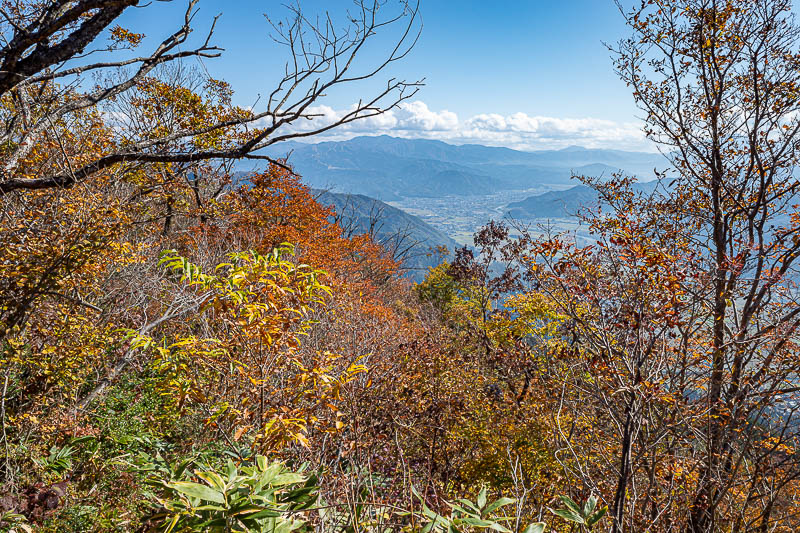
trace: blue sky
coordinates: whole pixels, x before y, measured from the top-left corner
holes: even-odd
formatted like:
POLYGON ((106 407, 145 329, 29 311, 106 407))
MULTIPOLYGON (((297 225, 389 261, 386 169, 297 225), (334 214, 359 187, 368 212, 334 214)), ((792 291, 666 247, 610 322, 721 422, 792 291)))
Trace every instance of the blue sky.
MULTIPOLYGON (((425 78, 425 85, 415 97, 383 120, 364 121, 326 136, 333 140, 354 135, 386 133, 397 136, 435 138, 455 143, 472 142, 526 149, 557 148, 573 144, 594 147, 649 149, 650 145, 643 139, 630 91, 614 75, 608 50, 603 46, 628 34, 613 0, 541 0, 494 2, 471 0, 421 0, 422 34, 411 54, 371 82, 361 83, 330 94, 318 109, 329 118, 335 117, 362 96, 371 95, 389 76, 410 80, 425 78)), ((235 90, 237 104, 250 105, 273 87, 287 57, 286 51, 271 41, 265 13, 278 20, 289 14, 282 2, 246 0, 201 0, 195 23, 197 39, 209 25, 212 17, 221 13, 213 42, 227 49, 219 59, 204 60, 202 67, 214 76, 229 81, 235 90)), ((120 24, 149 36, 142 46, 147 49, 173 31, 181 21, 186 2, 176 0, 126 12, 120 24)), ((349 0, 301 0, 303 11, 308 15, 328 11, 338 19, 354 4, 349 0)), ((392 34, 387 34, 363 54, 363 67, 380 58, 392 34)))

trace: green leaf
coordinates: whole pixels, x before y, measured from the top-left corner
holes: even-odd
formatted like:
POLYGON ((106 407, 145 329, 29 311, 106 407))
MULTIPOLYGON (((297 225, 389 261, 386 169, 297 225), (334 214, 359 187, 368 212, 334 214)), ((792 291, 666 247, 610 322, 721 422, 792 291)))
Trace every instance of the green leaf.
MULTIPOLYGON (((228 513, 230 517, 231 516, 235 516, 244 519, 253 519, 258 514, 265 510, 262 507, 250 505, 246 505, 242 508, 239 508, 234 511, 232 510, 228 513)), ((273 514, 268 516, 277 516, 278 512, 273 514)))
POLYGON ((219 505, 205 504, 207 505, 202 505, 193 509, 197 511, 219 511, 223 512, 227 509, 223 506, 219 505))
POLYGON ((205 485, 186 481, 180 481, 166 485, 177 491, 188 496, 218 503, 226 503, 223 494, 205 485))
POLYGON ((425 505, 423 505, 423 507, 422 511, 425 516, 434 521, 440 518, 444 518, 438 514, 434 512, 425 505))
POLYGON ((587 519, 587 524, 591 527, 604 517, 607 512, 608 508, 609 507, 605 506, 589 517, 587 519))
POLYGON ((91 441, 95 440, 94 436, 89 435, 87 436, 78 437, 70 439, 70 444, 73 444, 78 445, 91 441))
POLYGON ((312 501, 316 500, 316 494, 313 493, 318 489, 314 486, 306 486, 291 491, 281 496, 278 500, 282 503, 307 503, 311 499, 312 501))
POLYGON ((582 511, 582 516, 586 517, 592 514, 597 504, 598 499, 595 495, 591 495, 584 504, 582 511))
POLYGON ((180 518, 180 514, 176 514, 172 519, 170 523, 166 529, 165 528, 165 533, 169 533, 173 530, 180 518))
POLYGON ((285 485, 290 484, 301 483, 305 481, 305 476, 292 472, 284 472, 274 477, 271 483, 272 485, 277 486, 285 485))
POLYGON ((223 493, 226 489, 226 485, 224 479, 217 473, 213 471, 197 471, 196 474, 197 476, 205 481, 210 485, 216 489, 223 493))
POLYGON ((273 533, 289 533, 295 529, 296 529, 302 525, 302 523, 298 523, 298 521, 283 520, 274 528, 273 533))
POLYGON ((509 505, 515 502, 516 500, 506 497, 502 497, 497 500, 489 504, 486 508, 485 513, 488 514, 493 512, 497 509, 504 506, 509 505))
POLYGON ((226 464, 226 471, 228 478, 228 483, 232 483, 237 474, 237 471, 235 466, 231 460, 229 459, 226 464))
POLYGON ((580 524, 585 524, 583 517, 577 514, 572 511, 567 509, 554 510, 550 509, 552 513, 568 521, 573 522, 580 524))
POLYGON ((452 504, 451 505, 452 508, 461 512, 465 514, 473 514, 480 517, 481 512, 479 508, 475 504, 468 500, 463 498, 456 500, 468 509, 465 509, 456 505, 452 504))
POLYGON ((494 523, 491 521, 473 517, 466 517, 462 519, 457 519, 453 520, 453 523, 457 524, 461 523, 477 527, 486 528, 490 527, 494 523))
POLYGON ((487 501, 487 497, 486 488, 484 485, 479 493, 477 499, 476 503, 478 508, 482 510, 485 506, 487 501))
POLYGON ((501 524, 495 521, 496 522, 492 522, 489 528, 502 533, 512 533, 511 530, 510 530, 501 524))
POLYGON ((274 463, 270 465, 263 468, 261 467, 261 463, 259 463, 259 468, 262 472, 260 479, 261 482, 266 485, 266 484, 275 485, 275 481, 276 477, 280 475, 283 470, 283 466, 279 463, 274 463))
POLYGON ((176 478, 180 478, 188 467, 196 460, 196 457, 191 457, 178 463, 173 472, 173 476, 176 478))
POLYGON ((276 517, 281 516, 281 514, 271 509, 266 509, 247 516, 248 519, 258 519, 272 517, 276 517))
POLYGON ((521 533, 544 533, 546 525, 544 522, 536 522, 528 525, 521 533))
POLYGON ((569 497, 561 495, 563 496, 558 496, 566 507, 568 509, 574 512, 577 516, 582 516, 580 508, 576 502, 569 497))

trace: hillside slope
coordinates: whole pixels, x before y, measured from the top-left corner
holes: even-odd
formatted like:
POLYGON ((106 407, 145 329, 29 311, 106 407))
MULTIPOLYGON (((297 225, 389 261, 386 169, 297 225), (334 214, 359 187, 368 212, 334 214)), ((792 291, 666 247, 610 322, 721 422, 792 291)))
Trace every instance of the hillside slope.
POLYGON ((371 233, 374 239, 390 251, 401 256, 404 268, 409 269, 411 279, 421 279, 429 266, 436 266, 442 259, 442 255, 435 253, 437 248, 443 246, 451 253, 459 244, 444 233, 434 228, 418 217, 373 198, 357 194, 337 193, 314 189, 313 194, 320 204, 333 206, 337 214, 338 223, 348 234, 371 233))
MULTIPOLYGON (((521 201, 508 204, 506 216, 520 220, 527 220, 541 218, 568 218, 575 217, 583 207, 597 206, 598 200, 597 194, 592 188, 585 185, 579 185, 569 189, 557 191, 550 191, 543 194, 531 196, 521 201)), ((634 190, 646 194, 652 193, 659 182, 656 180, 648 182, 634 184, 634 190)))

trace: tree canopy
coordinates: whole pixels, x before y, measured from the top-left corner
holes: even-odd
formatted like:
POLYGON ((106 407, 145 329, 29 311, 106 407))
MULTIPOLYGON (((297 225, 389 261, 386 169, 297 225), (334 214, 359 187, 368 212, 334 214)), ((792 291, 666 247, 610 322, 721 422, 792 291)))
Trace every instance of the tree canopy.
POLYGON ((583 209, 581 220, 593 240, 516 223, 491 221, 416 285, 403 277, 399 248, 376 243, 371 232, 340 226, 341 215, 319 202, 286 160, 265 156, 261 149, 388 111, 415 94, 420 82, 391 80, 334 122, 299 129, 332 89, 383 75, 415 45, 421 26, 417 4, 357 1, 339 26, 337 13, 314 19, 295 4, 270 31, 288 60, 260 108, 237 106, 233 87, 192 67, 193 59, 218 57, 213 25, 192 41, 197 0, 190 0, 175 32, 145 53, 142 29, 116 25, 125 10, 150 7, 134 0, 0 1, 0 118, 0 529, 12 531, 514 531, 790 532, 800 528, 798 301, 800 109, 800 33, 789 0, 645 0, 629 11, 619 6, 632 36, 610 47, 616 69, 643 113, 646 134, 668 157, 653 193, 638 193, 630 176, 576 176, 599 195, 604 207, 583 209), (381 58, 363 53, 378 33, 394 37, 381 58), (254 171, 238 171, 242 159, 259 162, 254 171), (97 51, 113 59, 92 63, 97 51))

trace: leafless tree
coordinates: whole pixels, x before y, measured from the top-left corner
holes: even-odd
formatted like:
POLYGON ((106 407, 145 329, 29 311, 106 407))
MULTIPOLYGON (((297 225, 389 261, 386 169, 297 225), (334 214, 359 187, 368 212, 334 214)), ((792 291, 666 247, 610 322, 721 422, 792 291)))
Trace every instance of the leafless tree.
MULTIPOLYGON (((374 242, 382 246, 390 257, 400 265, 401 269, 406 270, 413 269, 412 262, 429 253, 425 242, 418 239, 410 222, 405 223, 392 229, 385 229, 387 221, 386 204, 370 198, 364 198, 360 204, 354 195, 344 194, 344 201, 334 208, 333 222, 342 228, 344 236, 349 238, 356 235, 365 234, 374 242)), ((320 191, 316 196, 319 200, 324 193, 329 191, 320 191)))
POLYGON ((128 9, 153 9, 135 1, 55 0, 47 2, 20 0, 0 5, 0 99, 4 104, 0 109, 0 216, 5 222, 1 239, 22 248, 36 236, 63 240, 63 252, 35 258, 30 254, 13 259, 30 275, 22 286, 12 278, 0 279, 0 321, 8 328, 23 324, 34 302, 44 295, 69 296, 55 286, 76 267, 74 253, 87 239, 102 247, 103 238, 88 235, 96 217, 85 209, 80 218, 58 212, 59 195, 81 183, 85 197, 127 198, 120 205, 132 211, 148 205, 134 224, 160 223, 164 236, 174 229, 189 208, 199 211, 229 188, 234 160, 255 159, 286 166, 258 150, 291 138, 310 137, 353 121, 383 113, 413 95, 421 83, 389 80, 385 86, 330 122, 322 123, 313 110, 332 89, 377 76, 412 50, 421 29, 417 5, 402 0, 392 3, 365 0, 356 3, 343 28, 336 25, 333 15, 311 20, 294 4, 285 23, 271 20, 274 45, 287 51, 288 60, 260 112, 235 106, 228 86, 193 69, 188 60, 220 57, 223 50, 212 43, 216 17, 198 45, 190 47, 198 0, 188 0, 184 16, 177 30, 147 55, 131 57, 130 50, 140 45, 141 36, 113 24, 128 9), (382 59, 371 62, 362 60, 364 48, 385 32, 395 39, 382 59), (48 214, 20 225, 15 222, 25 212, 48 214), (194 206, 176 201, 177 191, 190 191, 194 206), (119 60, 91 62, 98 51, 119 60), (209 105, 191 107, 198 97, 209 105), (148 176, 144 181, 129 178, 136 174, 148 176), (109 34, 109 45, 102 37, 109 34))
POLYGON ((382 90, 363 100, 329 123, 315 123, 302 130, 296 125, 319 118, 311 109, 333 88, 376 76, 409 53, 421 31, 417 6, 401 0, 396 11, 385 16, 389 6, 384 2, 364 0, 356 3, 356 10, 347 14, 349 23, 341 29, 330 15, 311 21, 298 6, 291 7, 287 22, 272 22, 275 43, 286 48, 289 60, 266 101, 266 109, 240 114, 206 124, 173 128, 157 135, 134 135, 129 126, 133 118, 116 115, 118 140, 113 151, 87 162, 72 165, 69 156, 52 172, 32 178, 17 175, 18 165, 50 131, 77 115, 113 102, 155 73, 157 67, 191 58, 212 58, 220 56, 223 50, 212 43, 215 19, 201 44, 186 50, 198 0, 189 0, 182 25, 146 56, 92 63, 86 59, 97 51, 118 52, 136 39, 136 35, 119 45, 87 50, 128 9, 139 5, 137 0, 100 1, 96 0, 55 0, 47 2, 7 2, 0 11, 0 57, 0 97, 11 103, 10 112, 4 113, 0 140, 11 149, 3 157, 0 179, 0 195, 14 191, 71 186, 106 168, 132 163, 177 162, 188 163, 220 158, 272 159, 256 151, 288 139, 314 136, 347 123, 383 113, 415 94, 421 82, 390 79, 382 90), (361 53, 376 35, 399 25, 402 30, 387 54, 372 65, 362 65, 361 53), (228 143, 209 149, 189 149, 181 142, 220 131, 236 133, 228 143), (109 80, 88 91, 80 91, 90 73, 109 80))

